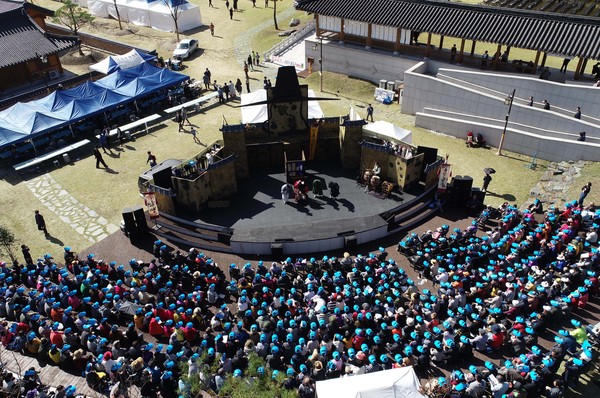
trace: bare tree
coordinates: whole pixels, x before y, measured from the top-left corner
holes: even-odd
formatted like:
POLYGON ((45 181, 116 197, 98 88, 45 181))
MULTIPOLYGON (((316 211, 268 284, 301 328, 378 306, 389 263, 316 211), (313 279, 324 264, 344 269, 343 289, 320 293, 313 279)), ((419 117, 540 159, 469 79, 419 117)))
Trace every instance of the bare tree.
POLYGON ((17 243, 14 235, 11 231, 4 227, 0 225, 0 254, 6 254, 13 262, 16 258, 17 243))
POLYGON ((123 30, 120 16, 119 9, 117 4, 117 0, 113 0, 113 1, 115 8, 116 13, 119 26, 119 29, 122 30, 123 30))
POLYGON ((277 17, 276 13, 277 13, 276 7, 277 1, 278 0, 272 0, 273 4, 273 13, 274 25, 276 30, 279 30, 278 26, 277 17))
POLYGON ((178 23, 178 20, 181 12, 180 7, 183 3, 183 0, 161 0, 163 4, 164 4, 168 7, 169 11, 174 23, 175 30, 177 42, 181 41, 180 40, 180 35, 178 23))

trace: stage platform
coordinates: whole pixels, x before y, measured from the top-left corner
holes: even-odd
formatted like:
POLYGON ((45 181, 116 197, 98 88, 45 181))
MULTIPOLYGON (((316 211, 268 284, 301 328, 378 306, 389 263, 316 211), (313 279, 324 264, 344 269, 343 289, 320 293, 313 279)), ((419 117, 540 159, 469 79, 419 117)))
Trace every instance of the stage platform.
MULTIPOLYGON (((282 202, 280 190, 284 182, 284 174, 276 170, 265 170, 238 182, 238 192, 227 202, 218 203, 228 207, 204 209, 196 218, 179 216, 199 226, 186 239, 181 236, 181 226, 168 226, 172 220, 163 220, 164 228, 180 235, 174 239, 197 242, 198 238, 206 235, 204 226, 213 231, 210 245, 213 250, 243 254, 271 254, 274 250, 287 254, 320 252, 354 246, 381 238, 403 227, 393 215, 403 213, 405 220, 414 219, 414 214, 406 209, 418 208, 420 215, 426 207, 424 203, 429 200, 428 193, 420 186, 410 192, 394 192, 386 198, 374 192, 365 192, 365 187, 356 183, 357 170, 344 170, 334 164, 313 163, 308 166, 308 186, 312 188, 312 181, 318 177, 322 182, 324 196, 316 198, 310 191, 308 203, 300 205, 291 198, 287 205, 282 202), (340 185, 340 196, 331 199, 327 185, 332 180, 340 185)), ((170 239, 163 229, 161 236, 170 239)))

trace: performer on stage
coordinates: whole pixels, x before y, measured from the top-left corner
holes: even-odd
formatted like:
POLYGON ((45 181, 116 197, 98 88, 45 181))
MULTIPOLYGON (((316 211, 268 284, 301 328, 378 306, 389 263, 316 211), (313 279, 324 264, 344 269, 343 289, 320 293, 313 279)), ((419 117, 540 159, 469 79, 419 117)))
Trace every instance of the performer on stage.
POLYGON ((374 166, 373 167, 373 173, 375 176, 379 176, 381 173, 381 168, 378 162, 375 162, 374 166))
POLYGON ((304 181, 302 180, 297 180, 294 184, 294 188, 295 198, 296 202, 300 202, 306 200, 307 198, 308 189, 304 181))
POLYGON ((323 190, 322 186, 321 181, 320 179, 315 179, 314 181, 313 179, 312 191, 314 196, 317 197, 319 196, 323 196, 323 190))
POLYGON ((293 192, 293 189, 291 185, 287 183, 286 183, 282 185, 281 190, 282 199, 285 205, 288 201, 291 193, 293 192))

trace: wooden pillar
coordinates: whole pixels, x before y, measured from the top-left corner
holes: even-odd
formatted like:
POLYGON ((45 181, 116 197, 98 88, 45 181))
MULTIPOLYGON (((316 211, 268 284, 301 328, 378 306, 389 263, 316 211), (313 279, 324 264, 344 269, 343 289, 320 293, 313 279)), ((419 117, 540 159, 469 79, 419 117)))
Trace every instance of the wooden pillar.
POLYGON ((461 40, 460 51, 458 60, 459 61, 457 62, 462 64, 464 56, 464 51, 465 41, 466 41, 463 37, 461 40))
MULTIPOLYGON (((510 54, 511 46, 507 46, 506 51, 507 53, 507 57, 511 55, 510 54)), ((507 59, 508 61, 508 58, 507 59)))
POLYGON ((533 70, 530 72, 533 74, 535 74, 537 70, 541 51, 538 50, 536 53, 536 57, 535 58, 533 70))
POLYGON ((343 43, 345 39, 344 26, 344 20, 342 17, 341 21, 340 30, 340 43, 343 43))
POLYGON ((470 54, 472 56, 474 56, 475 49, 476 43, 476 41, 473 41, 472 44, 470 54))
POLYGON ((372 28, 372 24, 370 23, 368 23, 368 32, 366 42, 366 48, 369 49, 371 48, 371 42, 372 28))
POLYGON ((544 51, 541 63, 540 68, 544 68, 547 57, 547 53, 545 52, 544 51))
POLYGON ((439 49, 442 50, 444 38, 443 34, 440 38, 440 40, 439 49))
POLYGON ((498 44, 497 50, 494 56, 494 61, 493 68, 496 70, 501 56, 501 51, 502 45, 500 44, 498 44))
POLYGON ((321 36, 320 21, 319 14, 315 14, 316 30, 316 36, 319 37, 321 36))
POLYGON ((401 39, 401 28, 397 28, 395 45, 394 46, 394 54, 398 54, 400 49, 401 39))
POLYGON ((429 31, 427 38, 427 42, 426 57, 430 57, 430 53, 431 39, 432 35, 429 31))
POLYGON ((581 70, 583 63, 584 58, 583 57, 579 57, 579 61, 578 61, 576 69, 574 75, 574 80, 579 80, 579 76, 581 72, 581 70))
POLYGON ((585 58, 583 62, 583 63, 582 67, 580 71, 581 75, 585 76, 585 71, 587 66, 588 58, 585 58))

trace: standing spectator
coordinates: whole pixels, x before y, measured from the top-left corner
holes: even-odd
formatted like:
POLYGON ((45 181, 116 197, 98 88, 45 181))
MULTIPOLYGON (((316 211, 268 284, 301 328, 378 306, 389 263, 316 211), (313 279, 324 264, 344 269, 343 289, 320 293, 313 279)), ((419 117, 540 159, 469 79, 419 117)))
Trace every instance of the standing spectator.
POLYGON ((579 119, 581 119, 581 110, 579 106, 576 109, 576 111, 574 115, 574 118, 579 119))
POLYGON ((209 7, 213 7, 214 9, 213 3, 212 5, 212 0, 209 0, 209 7))
POLYGON ((107 154, 107 139, 105 131, 104 130, 100 133, 99 138, 99 143, 105 154, 106 152, 107 154))
POLYGON ((244 69, 245 77, 248 78, 249 76, 248 74, 249 70, 248 65, 245 60, 244 63, 243 71, 244 69))
POLYGON ((100 147, 98 146, 96 146, 93 151, 94 156, 96 159, 96 168, 100 168, 99 165, 101 164, 107 169, 109 168, 103 159, 102 155, 100 151, 100 147))
POLYGON ((453 44, 453 45, 450 51, 451 55, 450 56, 450 62, 454 64, 456 59, 456 55, 457 51, 456 44, 453 44))
POLYGON ((226 0, 225 7, 226 5, 226 10, 229 10, 230 7, 228 6, 230 5, 229 0, 226 0))
POLYGON ((269 0, 265 0, 265 8, 268 8, 268 4, 269 0))
POLYGON ((590 182, 587 183, 587 184, 582 187, 578 203, 580 207, 583 205, 584 198, 585 199, 591 190, 592 183, 590 182))
POLYGON ((243 88, 243 86, 241 80, 238 78, 235 85, 235 88, 237 92, 238 96, 241 96, 243 88))
POLYGON ((230 19, 233 20, 233 15, 234 11, 233 8, 230 8, 229 11, 230 15, 230 19))
MULTIPOLYGON (((211 22, 209 26, 211 34, 211 36, 214 36, 214 29, 215 27, 213 23, 211 22)), ((210 82, 210 78, 209 76, 209 80, 210 82)))
POLYGON ((228 84, 229 90, 229 98, 231 99, 235 99, 236 97, 236 89, 234 83, 230 80, 228 84))
POLYGON ((251 69, 253 71, 254 71, 253 64, 253 60, 252 55, 249 54, 247 59, 247 63, 251 69))
POLYGON ((253 6, 253 8, 256 8, 256 0, 252 0, 253 6))
POLYGON ((550 105, 548 101, 547 100, 543 100, 543 109, 546 110, 550 110, 550 105))
POLYGON ((230 93, 230 86, 226 83, 224 83, 222 87, 223 87, 222 90, 223 90, 225 102, 227 102, 228 99, 229 101, 230 93))
POLYGON ((191 125, 190 120, 189 122, 187 111, 185 107, 184 106, 181 110, 182 121, 182 125, 186 122, 189 124, 187 125, 191 125))
POLYGON ((23 244, 21 246, 22 253, 26 264, 33 264, 33 260, 31 256, 29 247, 27 245, 23 244))
POLYGON ((259 66, 260 62, 260 56, 258 52, 256 52, 256 66, 259 66))
POLYGON ((569 58, 564 58, 562 65, 560 69, 560 72, 564 74, 565 74, 569 63, 570 63, 571 59, 569 58))
POLYGON ((233 0, 233 9, 236 11, 238 11, 238 0, 233 0))
POLYGON ((223 88, 222 87, 217 85, 215 81, 215 86, 218 93, 219 103, 220 104, 221 104, 225 103, 224 92, 223 88))
POLYGON ((487 68, 487 64, 489 57, 488 51, 486 50, 482 56, 481 65, 481 69, 484 70, 487 68))
POLYGON ((252 65, 256 64, 256 55, 255 51, 252 51, 251 55, 252 59, 252 65))
POLYGON ((147 160, 146 164, 150 163, 149 164, 151 168, 157 165, 157 163, 156 156, 151 153, 151 151, 148 151, 147 154, 147 160))
POLYGON ((366 109, 367 111, 367 115, 366 120, 368 121, 369 119, 369 117, 372 122, 374 121, 373 116, 374 109, 370 103, 369 103, 366 109))
POLYGON ((203 82, 206 90, 210 90, 210 75, 209 75, 205 72, 203 76, 203 82))
POLYGON ((529 98, 528 106, 533 106, 534 102, 534 98, 535 97, 531 96, 529 98))
POLYGON ((487 192, 489 184, 492 180, 492 178, 490 174, 486 173, 483 179, 482 191, 487 192))
POLYGON ((250 90, 250 81, 249 77, 246 77, 246 88, 248 93, 252 92, 250 90))
POLYGON ((181 132, 183 129, 183 118, 181 112, 182 111, 177 111, 175 117, 175 121, 178 125, 179 127, 178 131, 181 132))
POLYGON ((38 230, 39 230, 43 231, 45 235, 49 235, 44 218, 39 211, 40 210, 35 210, 35 220, 38 230))

